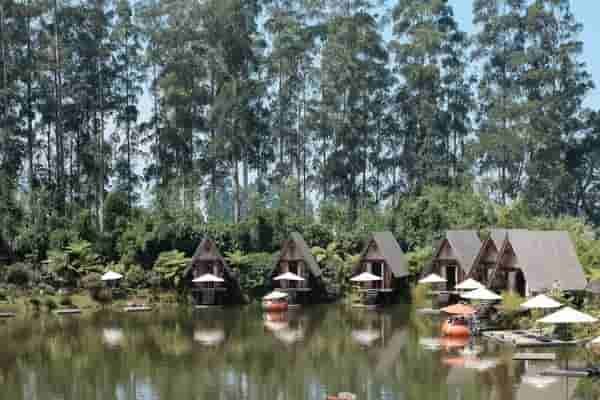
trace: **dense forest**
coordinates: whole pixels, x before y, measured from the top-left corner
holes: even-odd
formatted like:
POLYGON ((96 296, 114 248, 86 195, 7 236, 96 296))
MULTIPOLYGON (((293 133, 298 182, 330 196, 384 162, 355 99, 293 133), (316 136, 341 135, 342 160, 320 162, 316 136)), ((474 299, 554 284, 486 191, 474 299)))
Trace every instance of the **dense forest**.
POLYGON ((228 252, 272 252, 288 231, 299 230, 327 256, 327 242, 353 240, 343 248, 356 253, 361 232, 383 228, 393 230, 407 251, 429 246, 442 230, 454 226, 481 228, 506 221, 506 212, 537 218, 575 217, 593 226, 600 223, 600 112, 583 107, 593 82, 581 58, 580 25, 566 0, 474 0, 473 8, 474 33, 462 31, 447 0, 1 0, 0 9, 0 229, 16 260, 44 261, 49 253, 85 241, 106 261, 152 265, 161 251, 177 249, 189 256, 202 233, 215 235, 228 252))

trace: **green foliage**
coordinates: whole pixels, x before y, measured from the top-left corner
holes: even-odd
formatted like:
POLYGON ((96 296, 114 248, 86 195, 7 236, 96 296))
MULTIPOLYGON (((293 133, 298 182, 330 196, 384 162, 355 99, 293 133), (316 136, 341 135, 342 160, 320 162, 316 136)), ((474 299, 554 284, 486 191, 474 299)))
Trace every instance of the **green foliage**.
POLYGON ((32 274, 27 265, 23 263, 18 263, 6 267, 6 282, 20 286, 24 286, 29 283, 32 279, 32 274))
POLYGON ((407 253, 406 255, 409 267, 409 271, 412 276, 418 276, 422 272, 424 267, 428 265, 431 260, 433 256, 433 245, 428 247, 417 247, 412 251, 407 253))
POLYGON ((41 302, 38 298, 34 297, 29 299, 29 303, 35 311, 39 311, 40 307, 42 303, 41 302))
POLYGON ((502 306, 502 310, 509 313, 513 313, 522 311, 522 308, 519 306, 526 300, 520 296, 516 293, 512 292, 504 292, 501 294, 502 298, 501 304, 502 306))
POLYGON ((432 187, 424 189, 422 194, 408 198, 400 204, 394 214, 395 225, 394 230, 395 236, 406 242, 410 248, 431 243, 442 236, 444 231, 451 228, 478 229, 489 226, 494 222, 494 213, 489 202, 476 193, 469 189, 459 191, 438 187, 432 187))
POLYGON ((76 285, 81 277, 92 272, 98 272, 101 270, 99 257, 92 249, 92 244, 86 241, 81 240, 70 243, 64 250, 50 250, 46 262, 49 270, 58 276, 68 285, 76 285))
POLYGON ((182 281, 184 271, 190 262, 191 258, 186 257, 184 253, 177 250, 168 251, 160 253, 154 265, 154 269, 161 277, 161 278, 166 285, 170 287, 178 287, 182 281))
POLYGON ((50 297, 48 297, 44 299, 43 303, 44 305, 47 309, 49 311, 55 310, 58 306, 54 299, 50 297))
POLYGON ((149 283, 149 273, 148 275, 141 266, 137 265, 130 265, 124 275, 125 277, 125 281, 129 287, 136 288, 143 288, 148 287, 149 283))
POLYGON ((500 295, 502 296, 501 309, 495 320, 495 324, 497 324, 499 328, 506 329, 524 329, 532 327, 532 321, 524 315, 524 310, 519 306, 526 300, 513 292, 504 292, 500 295))
POLYGON ((94 300, 99 303, 103 304, 107 304, 111 302, 113 298, 112 290, 108 288, 103 287, 96 291, 91 292, 92 298, 94 300))
POLYGON ((61 295, 58 302, 60 306, 65 307, 72 307, 74 306, 72 297, 69 295, 61 295))
POLYGON ((273 270, 274 262, 273 255, 268 253, 252 253, 241 256, 238 252, 232 260, 237 261, 237 264, 231 264, 233 269, 239 278, 239 280, 242 290, 250 294, 254 297, 259 297, 265 294, 271 285, 271 277, 273 270))
POLYGON ((321 265, 323 272, 323 278, 330 289, 343 293, 350 287, 349 280, 352 274, 352 271, 358 262, 360 255, 342 254, 337 242, 331 242, 324 248, 316 246, 311 249, 311 251, 317 261, 321 265))
POLYGON ((411 293, 412 303, 418 308, 422 308, 430 304, 430 295, 431 289, 429 285, 423 285, 419 284, 412 288, 411 293))

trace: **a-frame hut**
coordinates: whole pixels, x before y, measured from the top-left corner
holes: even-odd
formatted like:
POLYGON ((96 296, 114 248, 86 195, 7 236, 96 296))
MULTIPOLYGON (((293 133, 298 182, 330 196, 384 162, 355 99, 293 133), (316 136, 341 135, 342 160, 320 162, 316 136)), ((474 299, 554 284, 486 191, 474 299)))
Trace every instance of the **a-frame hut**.
POLYGON ((194 301, 197 305, 219 305, 242 304, 244 300, 237 276, 236 276, 220 253, 216 244, 212 239, 206 238, 201 241, 194 254, 185 275, 186 280, 191 283, 192 294, 194 301), (210 274, 218 278, 223 279, 223 282, 192 282, 193 280, 207 275, 205 274, 210 274))
POLYGON ((469 276, 483 284, 488 285, 492 274, 497 264, 500 250, 508 233, 515 230, 503 229, 491 229, 488 238, 484 240, 474 262, 469 276))
POLYGON ((355 275, 366 272, 381 278, 381 281, 365 282, 362 286, 368 286, 367 290, 376 292, 377 296, 375 300, 376 304, 386 304, 391 303, 397 300, 402 292, 408 293, 408 279, 409 273, 408 262, 401 248, 391 232, 390 231, 373 233, 366 244, 357 266, 354 271, 355 275))
POLYGON ((434 254, 432 262, 432 272, 444 277, 447 281, 446 286, 446 290, 453 290, 456 284, 466 279, 469 275, 482 244, 476 230, 448 230, 444 238, 440 243, 434 254))
POLYGON ((282 247, 276 259, 275 265, 272 276, 273 288, 290 293, 291 301, 299 304, 316 303, 321 302, 324 298, 326 294, 325 286, 321 279, 321 269, 302 236, 297 232, 292 232, 289 238, 282 243, 282 247), (304 280, 295 281, 274 279, 286 273, 291 273, 298 276, 304 280))
POLYGON ((496 266, 491 276, 488 286, 497 291, 513 291, 523 296, 528 296, 533 294, 555 289, 570 291, 577 291, 584 290, 587 284, 583 269, 577 257, 575 247, 568 233, 564 231, 545 231, 509 230, 506 235, 500 250, 496 266))

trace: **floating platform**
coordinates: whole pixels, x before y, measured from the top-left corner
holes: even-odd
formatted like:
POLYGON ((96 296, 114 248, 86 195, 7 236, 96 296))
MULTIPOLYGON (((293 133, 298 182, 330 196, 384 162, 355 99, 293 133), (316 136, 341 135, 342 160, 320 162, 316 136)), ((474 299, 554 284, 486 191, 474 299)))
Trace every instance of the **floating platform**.
POLYGON ((566 369, 549 369, 541 372, 541 376, 547 376, 570 377, 596 377, 600 376, 600 368, 596 367, 592 367, 590 368, 566 369))
POLYGON ((368 310, 372 310, 376 309, 381 306, 376 304, 374 305, 368 305, 357 303, 353 303, 351 306, 354 308, 364 309, 368 310))
POLYGON ((57 315, 64 315, 75 314, 79 314, 81 313, 81 309, 77 308, 71 308, 67 309, 57 309, 52 312, 57 315))
POLYGON ((123 311, 128 312, 145 312, 153 310, 151 306, 147 306, 141 305, 143 306, 128 306, 123 308, 123 311))
POLYGON ((0 318, 11 318, 16 316, 16 313, 10 312, 1 312, 0 314, 0 318))
POLYGON ((535 335, 525 331, 486 331, 481 334, 487 338, 508 345, 519 347, 551 347, 574 346, 584 344, 587 340, 578 340, 566 341, 554 339, 551 339, 535 335))
POLYGON ((442 313, 443 312, 439 309, 425 308, 420 308, 416 310, 417 314, 428 315, 441 315, 442 313))
POLYGON ((512 358, 514 360, 541 360, 552 361, 556 360, 556 354, 554 353, 515 353, 512 358))
POLYGON ((197 309, 218 309, 223 308, 223 305, 195 305, 194 308, 197 309))

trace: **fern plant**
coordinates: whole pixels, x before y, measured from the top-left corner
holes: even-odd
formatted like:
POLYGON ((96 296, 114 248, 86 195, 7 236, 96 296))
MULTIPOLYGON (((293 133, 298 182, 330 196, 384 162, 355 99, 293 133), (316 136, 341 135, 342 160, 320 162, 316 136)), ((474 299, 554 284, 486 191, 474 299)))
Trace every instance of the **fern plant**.
POLYGON ((173 287, 177 287, 181 283, 185 269, 190 262, 192 258, 186 257, 184 253, 178 250, 173 250, 160 253, 154 265, 154 270, 160 274, 162 280, 166 282, 173 287))
POLYGON ((93 252, 91 243, 81 240, 70 243, 64 250, 50 250, 46 261, 49 271, 61 278, 69 285, 77 284, 78 280, 83 276, 90 273, 101 271, 99 256, 93 252))

